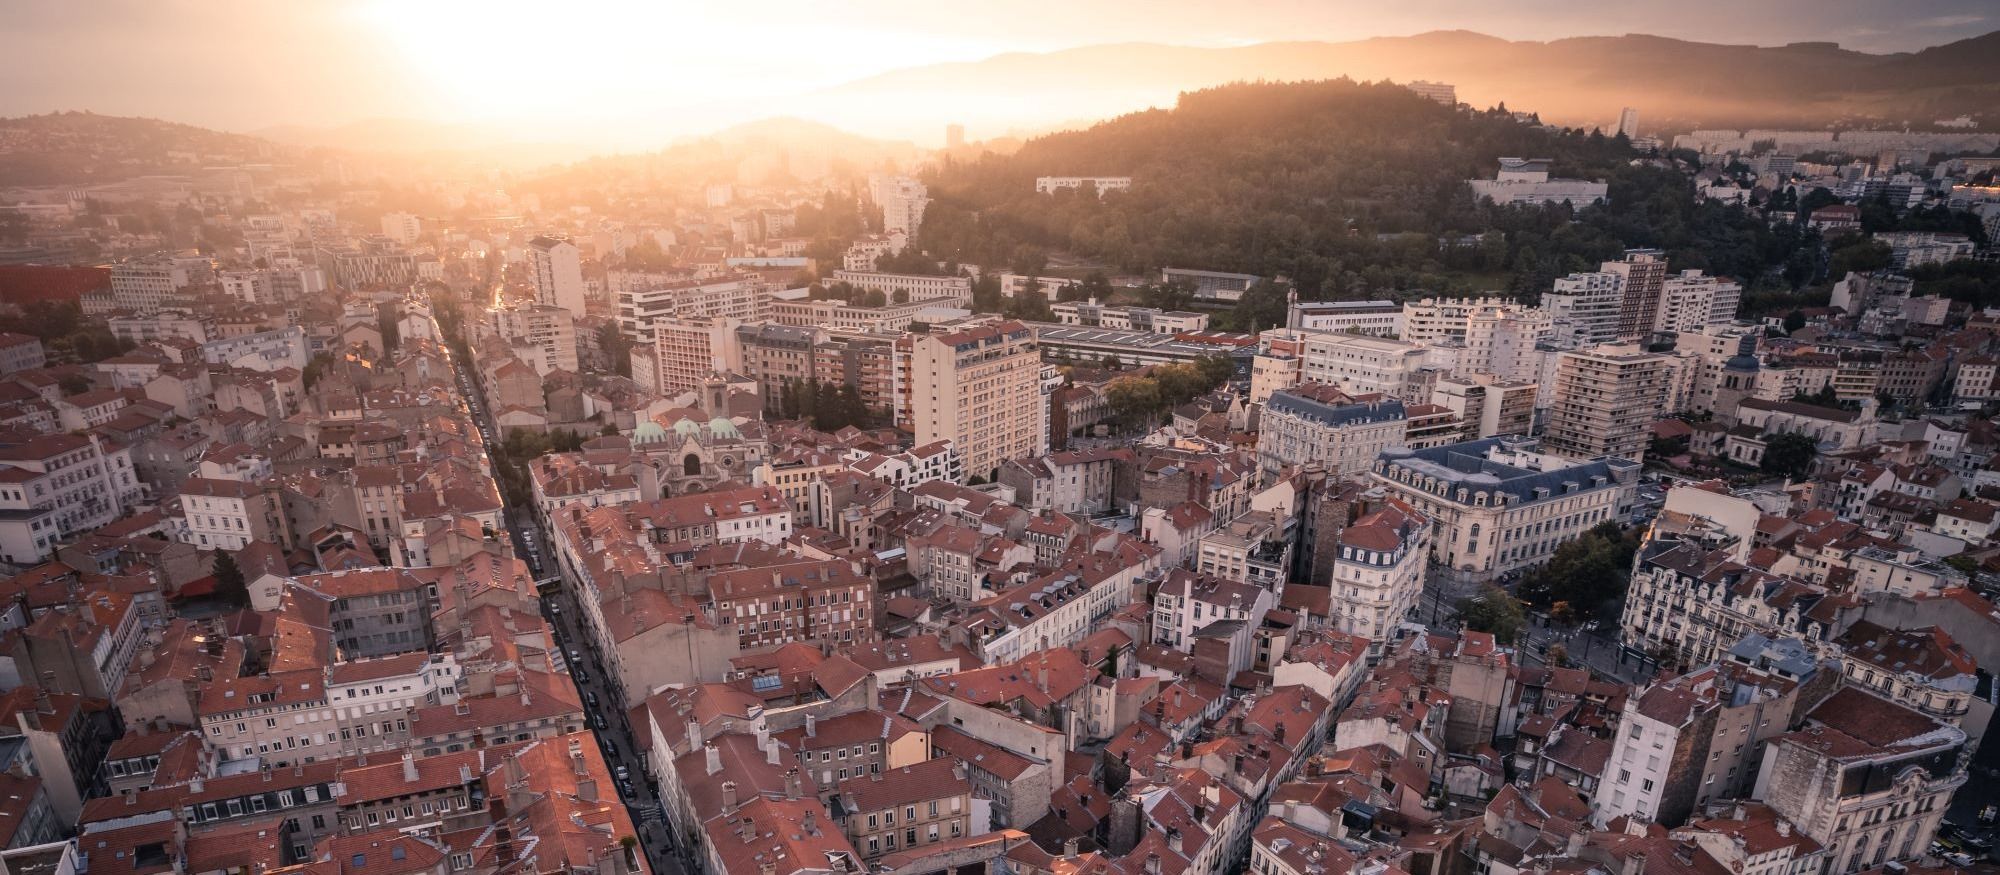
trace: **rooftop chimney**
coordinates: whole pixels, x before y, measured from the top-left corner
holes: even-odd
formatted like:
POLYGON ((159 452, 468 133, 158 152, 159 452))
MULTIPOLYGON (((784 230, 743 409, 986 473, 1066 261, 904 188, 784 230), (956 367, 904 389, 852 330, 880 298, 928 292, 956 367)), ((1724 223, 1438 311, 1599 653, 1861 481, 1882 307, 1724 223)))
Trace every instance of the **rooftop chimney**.
POLYGON ((804 730, 805 728, 805 736, 809 738, 816 737, 816 719, 814 715, 809 713, 805 717, 804 730))
POLYGON ((733 781, 724 781, 721 786, 722 800, 722 806, 725 813, 734 809, 738 800, 738 785, 733 781))
POLYGON ((1161 862, 1158 853, 1149 853, 1144 864, 1144 869, 1145 875, 1160 875, 1161 869, 1161 862))
POLYGON ((1176 828, 1168 827, 1166 834, 1166 842, 1169 849, 1177 854, 1183 854, 1183 844, 1181 831, 1176 828))
POLYGON ((740 820, 739 829, 739 833, 743 841, 747 843, 756 840, 758 832, 754 821, 747 817, 740 820))
POLYGON ((801 793, 801 774, 799 769, 793 768, 787 771, 785 776, 786 788, 786 795, 788 799, 798 799, 801 793))
POLYGON ((401 759, 403 780, 409 783, 416 783, 420 778, 419 773, 413 753, 405 751, 401 759))
POLYGON ((719 750, 714 744, 707 744, 704 748, 706 763, 706 774, 713 776, 721 771, 722 765, 719 750))
POLYGON ((687 723, 686 731, 689 750, 700 749, 703 745, 703 734, 700 724, 697 720, 691 719, 687 723))

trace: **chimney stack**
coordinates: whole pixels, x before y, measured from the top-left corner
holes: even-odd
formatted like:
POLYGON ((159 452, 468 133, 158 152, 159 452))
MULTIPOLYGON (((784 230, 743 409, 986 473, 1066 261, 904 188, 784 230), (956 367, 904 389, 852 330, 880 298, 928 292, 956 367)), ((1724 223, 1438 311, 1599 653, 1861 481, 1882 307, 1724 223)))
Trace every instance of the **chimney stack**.
POLYGON ((745 843, 755 841, 757 837, 757 831, 755 823, 749 817, 745 817, 740 821, 739 828, 739 832, 742 839, 745 843))
POLYGON ((1169 849, 1177 854, 1183 854, 1183 846, 1182 835, 1179 829, 1172 827, 1168 827, 1166 835, 1166 842, 1169 849))
POLYGON ((732 810, 736 807, 738 799, 738 785, 733 781, 724 781, 721 786, 722 800, 722 806, 725 813, 732 810))
POLYGON ((805 717, 804 729, 806 737, 811 738, 816 737, 816 719, 814 715, 809 713, 805 717))
POLYGON ((703 735, 700 723, 696 720, 690 718, 687 722, 686 730, 687 740, 690 751, 701 748, 704 744, 703 735))
POLYGON ((408 783, 414 783, 420 780, 419 772, 413 753, 405 751, 401 759, 403 780, 408 783))
POLYGON ((1149 853, 1144 864, 1144 871, 1145 875, 1160 875, 1161 871, 1161 862, 1158 853, 1149 853))
POLYGON ((798 799, 801 793, 801 774, 799 768, 792 768, 787 771, 785 777, 786 795, 788 799, 798 799))
POLYGON ((722 766, 719 750, 714 744, 707 744, 704 748, 706 763, 706 773, 711 776, 721 772, 722 766))

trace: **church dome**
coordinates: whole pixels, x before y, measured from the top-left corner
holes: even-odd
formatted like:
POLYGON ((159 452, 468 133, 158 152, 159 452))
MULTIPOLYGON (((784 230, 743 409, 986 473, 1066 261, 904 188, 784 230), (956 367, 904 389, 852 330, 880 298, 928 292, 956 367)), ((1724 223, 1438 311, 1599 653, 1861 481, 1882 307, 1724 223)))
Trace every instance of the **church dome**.
POLYGON ((710 421, 707 427, 710 435, 715 438, 722 439, 737 439, 741 437, 741 433, 737 426, 729 419, 718 417, 710 421))

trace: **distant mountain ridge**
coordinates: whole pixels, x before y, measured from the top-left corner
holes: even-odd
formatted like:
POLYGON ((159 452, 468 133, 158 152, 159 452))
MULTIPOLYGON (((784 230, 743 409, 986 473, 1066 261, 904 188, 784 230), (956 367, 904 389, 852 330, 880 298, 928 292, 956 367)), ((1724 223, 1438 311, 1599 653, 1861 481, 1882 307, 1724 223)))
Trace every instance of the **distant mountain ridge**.
MULTIPOLYGON (((1383 37, 1350 42, 1275 42, 1224 49, 1137 43, 1086 47, 1039 54, 1010 53, 979 61, 910 68, 859 80, 822 93, 831 114, 843 106, 899 102, 913 112, 953 118, 954 107, 976 106, 983 97, 1005 95, 1013 106, 1035 106, 1051 114, 1085 115, 1082 104, 1123 102, 1098 116, 1154 105, 1167 107, 1176 93, 1240 81, 1288 81, 1337 78, 1445 81, 1457 85, 1460 100, 1482 107, 1498 104, 1540 112, 1545 119, 1571 125, 1613 125, 1622 107, 1637 107, 1643 120, 1715 127, 1825 126, 1836 122, 1927 125, 1936 119, 1971 113, 1989 127, 2000 127, 2000 31, 1911 53, 1873 55, 1819 42, 1770 47, 1715 44, 1644 35, 1566 38, 1547 42, 1513 41, 1466 31, 1437 31, 1405 37, 1383 37)), ((1001 116, 978 120, 989 125, 1027 121, 1001 116)))

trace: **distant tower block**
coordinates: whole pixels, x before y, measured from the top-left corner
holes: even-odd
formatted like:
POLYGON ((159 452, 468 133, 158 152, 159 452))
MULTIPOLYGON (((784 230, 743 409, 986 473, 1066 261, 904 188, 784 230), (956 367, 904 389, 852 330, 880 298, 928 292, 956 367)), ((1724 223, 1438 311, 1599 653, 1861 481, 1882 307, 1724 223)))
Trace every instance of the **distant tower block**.
POLYGON ((965 142, 964 125, 956 123, 948 123, 945 128, 945 144, 947 149, 955 149, 963 146, 965 142))
POLYGON ((1621 110, 1621 112, 1617 129, 1617 133, 1623 135, 1629 139, 1635 139, 1639 136, 1638 119, 1638 112, 1635 108, 1627 107, 1621 110))

